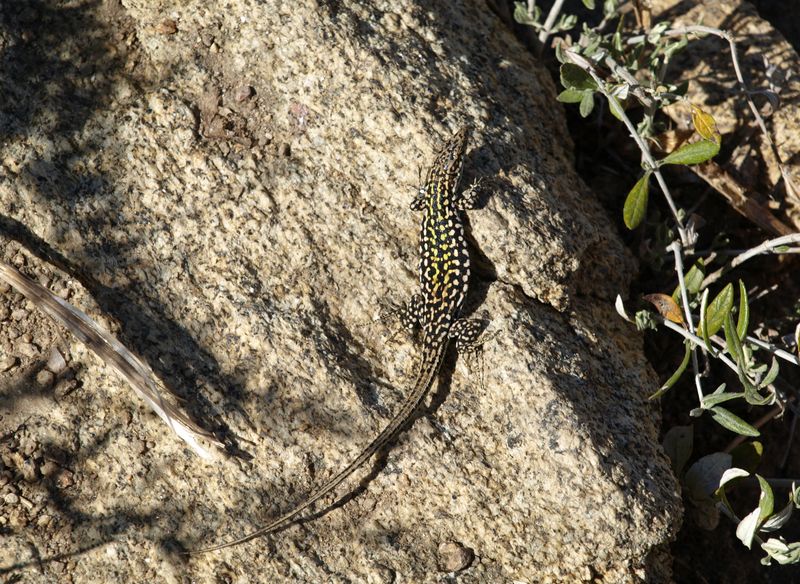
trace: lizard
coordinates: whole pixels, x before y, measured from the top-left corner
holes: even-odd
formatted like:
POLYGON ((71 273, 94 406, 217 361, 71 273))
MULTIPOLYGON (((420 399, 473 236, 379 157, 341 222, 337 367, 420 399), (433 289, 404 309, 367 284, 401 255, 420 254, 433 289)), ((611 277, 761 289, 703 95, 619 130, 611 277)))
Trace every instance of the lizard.
POLYGON ((346 467, 315 490, 302 502, 269 523, 238 539, 191 552, 204 553, 240 544, 281 529, 297 518, 303 511, 335 489, 355 471, 396 437, 424 400, 439 372, 449 343, 453 341, 458 351, 473 350, 478 346, 476 342, 483 327, 480 321, 459 318, 469 282, 471 264, 461 212, 475 208, 480 181, 476 181, 463 192, 457 190, 461 179, 470 130, 464 125, 442 147, 428 171, 425 180, 411 204, 411 210, 423 211, 419 248, 419 270, 420 292, 399 308, 400 319, 406 328, 422 329, 420 365, 411 390, 396 413, 379 435, 346 467))

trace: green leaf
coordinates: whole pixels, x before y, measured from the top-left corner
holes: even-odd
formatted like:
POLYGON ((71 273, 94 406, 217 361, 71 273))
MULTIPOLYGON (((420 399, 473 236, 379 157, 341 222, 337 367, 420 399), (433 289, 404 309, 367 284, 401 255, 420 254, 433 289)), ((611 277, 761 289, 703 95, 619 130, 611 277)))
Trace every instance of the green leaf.
POLYGON ((711 415, 715 421, 725 428, 735 433, 742 435, 755 437, 761 435, 758 430, 725 408, 719 407, 714 407, 711 411, 711 415))
POLYGON ((750 549, 758 526, 759 509, 757 508, 741 520, 736 529, 736 535, 748 549, 750 549))
POLYGON ((772 532, 784 527, 791 517, 794 507, 793 503, 790 501, 782 510, 768 518, 760 527, 760 531, 765 532, 772 532))
POLYGON ((706 324, 708 331, 703 333, 704 337, 707 333, 708 337, 715 334, 725 323, 725 317, 730 315, 732 309, 733 311, 733 285, 728 283, 722 290, 710 303, 706 312, 706 324))
POLYGON ((625 201, 623 211, 623 219, 625 224, 628 229, 634 229, 641 223, 644 218, 648 202, 649 188, 649 180, 651 172, 647 171, 637 182, 628 194, 625 201))
POLYGON ((776 380, 780 367, 777 359, 773 357, 769 371, 766 374, 758 384, 759 389, 765 388, 776 380))
POLYGON ((769 555, 761 560, 762 565, 769 565, 773 559, 782 565, 797 564, 800 560, 800 542, 792 542, 787 544, 783 538, 771 538, 766 542, 761 545, 762 549, 769 555))
POLYGON ((664 55, 667 60, 671 59, 676 53, 688 45, 688 41, 685 37, 677 41, 668 44, 664 49, 664 55))
POLYGON ((585 91, 580 102, 579 108, 579 112, 581 117, 586 118, 590 114, 594 107, 594 94, 590 91, 585 91))
POLYGON ((760 483, 761 493, 759 499, 759 507, 760 511, 758 524, 760 525, 774 512, 774 494, 770 485, 764 478, 756 474, 756 477, 760 483))
POLYGON ((609 105, 609 110, 613 116, 619 120, 619 121, 623 121, 624 111, 617 98, 612 95, 608 95, 607 97, 609 105))
POLYGON ((578 66, 572 63, 564 63, 560 69, 560 76, 562 85, 567 89, 590 90, 594 91, 598 88, 596 83, 588 73, 578 66))
POLYGON ((661 21, 652 27, 648 33, 647 39, 651 44, 656 44, 660 38, 663 32, 669 28, 671 23, 665 20, 661 21))
POLYGON ((724 314, 724 329, 728 352, 734 360, 738 367, 737 368, 739 372, 743 373, 744 359, 744 353, 732 320, 731 313, 729 312, 724 314))
POLYGON ((568 60, 564 52, 564 42, 554 42, 554 54, 558 62, 563 64, 567 62, 568 60))
POLYGON ((541 13, 539 6, 534 7, 534 14, 529 14, 525 2, 515 2, 515 7, 513 15, 514 20, 519 23, 525 25, 532 25, 538 23, 541 13))
POLYGON ((582 0, 583 3, 586 8, 590 10, 594 10, 595 6, 595 0, 582 0))
POLYGON ((709 499, 719 487, 722 478, 731 466, 732 457, 729 453, 716 452, 702 457, 691 465, 683 479, 690 497, 694 501, 700 501, 709 499))
POLYGON ((693 143, 685 144, 678 149, 670 154, 660 161, 660 164, 694 165, 704 162, 714 157, 719 151, 720 145, 713 141, 707 140, 701 140, 693 143))
POLYGON ((621 54, 623 53, 624 45, 623 46, 622 36, 618 30, 612 35, 612 45, 615 51, 621 54))
MULTIPOLYGON (((729 468, 724 472, 720 478, 718 488, 723 488, 729 483, 739 478, 747 477, 750 474, 747 470, 734 466, 729 468)), ((733 462, 731 459, 731 465, 733 462)))
POLYGON ((563 103, 578 103, 582 101, 586 92, 585 90, 566 89, 557 96, 557 100, 563 103))
POLYGON ((749 323, 749 306, 746 288, 741 280, 739 280, 739 290, 740 298, 736 329, 739 337, 740 341, 744 341, 749 323))
MULTIPOLYGON (((687 289, 687 293, 691 296, 696 295, 699 291, 705 276, 705 265, 703 259, 698 259, 698 260, 684 277, 684 281, 687 289)), ((677 285, 672 295, 676 302, 680 302, 680 289, 677 285)))
POLYGON ((673 470, 676 476, 680 476, 685 465, 688 461, 691 455, 693 448, 693 430, 692 426, 677 426, 672 428, 665 434, 662 445, 671 462, 673 470))
POLYGON ((719 404, 733 399, 742 398, 745 396, 745 392, 737 392, 735 393, 727 393, 713 394, 703 397, 702 406, 705 409, 713 409, 713 407, 719 404))
POLYGON ((708 306, 705 317, 706 330, 702 331, 702 337, 709 337, 715 334, 723 327, 726 316, 729 316, 732 310, 734 293, 732 284, 728 283, 723 289, 708 306))
POLYGON ((656 392, 648 398, 652 400, 660 397, 678 381, 687 368, 691 354, 691 346, 687 341, 685 344, 685 355, 677 370, 673 374, 656 392))
POLYGON ((562 14, 553 30, 554 32, 558 32, 567 31, 573 28, 577 22, 577 16, 569 14, 562 14))

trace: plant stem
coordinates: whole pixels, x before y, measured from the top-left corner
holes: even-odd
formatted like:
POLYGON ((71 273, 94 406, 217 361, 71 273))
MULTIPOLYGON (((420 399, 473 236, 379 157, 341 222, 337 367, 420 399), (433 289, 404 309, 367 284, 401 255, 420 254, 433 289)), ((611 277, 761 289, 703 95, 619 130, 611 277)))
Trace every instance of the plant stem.
MULTIPOLYGON (((739 62, 736 44, 731 34, 727 31, 712 27, 700 25, 692 25, 664 31, 663 36, 682 36, 692 34, 709 34, 720 38, 728 42, 735 75, 741 92, 744 96, 755 120, 766 140, 776 160, 790 196, 796 199, 800 199, 800 193, 794 184, 787 169, 759 111, 752 99, 752 95, 744 79, 739 62)), ((627 44, 635 44, 642 41, 646 36, 638 35, 628 39, 627 44)))
MULTIPOLYGON (((657 163, 648 146, 622 108, 620 107, 620 117, 639 148, 646 165, 651 170, 659 185, 675 220, 681 242, 684 247, 691 247, 691 242, 688 234, 679 216, 678 210, 659 168, 657 163)), ((598 85, 598 89, 609 101, 615 99, 607 89, 604 82, 598 75, 590 62, 570 49, 566 49, 564 53, 570 61, 588 73, 598 85)))
POLYGON ((740 265, 755 256, 768 253, 783 253, 771 251, 775 248, 786 245, 800 243, 800 233, 795 233, 768 240, 755 247, 749 249, 740 254, 736 257, 728 264, 720 268, 705 278, 702 283, 701 288, 704 288, 716 281, 722 276, 740 265))
MULTIPOLYGON (((695 331, 688 299, 688 294, 685 283, 684 272, 680 242, 675 241, 666 249, 672 249, 675 262, 675 269, 677 273, 684 313, 684 318, 690 333, 694 334, 695 331)), ((691 352, 694 380, 698 396, 699 403, 702 407, 704 396, 696 350, 696 346, 692 343, 691 352)))
POLYGON ((538 36, 539 46, 537 49, 537 56, 540 58, 548 37, 550 36, 552 27, 562 8, 564 0, 555 0, 541 29, 538 36))

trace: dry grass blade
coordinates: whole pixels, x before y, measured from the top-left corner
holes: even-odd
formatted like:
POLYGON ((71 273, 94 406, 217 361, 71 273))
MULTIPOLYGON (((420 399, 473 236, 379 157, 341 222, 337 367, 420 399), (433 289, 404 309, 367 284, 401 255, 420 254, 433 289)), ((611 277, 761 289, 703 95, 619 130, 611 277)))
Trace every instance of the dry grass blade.
POLYGON ((0 279, 4 280, 25 296, 52 319, 64 326, 82 342, 127 381, 130 385, 179 437, 187 443, 198 455, 207 460, 213 459, 212 453, 199 442, 201 438, 220 445, 213 435, 201 428, 175 405, 163 399, 154 375, 151 370, 112 335, 84 313, 36 282, 23 275, 10 265, 0 262, 0 279))

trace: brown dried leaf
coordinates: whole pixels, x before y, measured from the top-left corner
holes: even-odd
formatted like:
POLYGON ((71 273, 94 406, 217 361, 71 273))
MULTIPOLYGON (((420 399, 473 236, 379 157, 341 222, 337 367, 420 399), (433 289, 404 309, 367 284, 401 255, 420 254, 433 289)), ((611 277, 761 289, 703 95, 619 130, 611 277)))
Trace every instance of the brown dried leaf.
POLYGON ((655 307, 659 314, 668 320, 683 325, 684 321, 679 306, 671 296, 660 293, 655 293, 644 296, 644 300, 648 301, 655 307))

